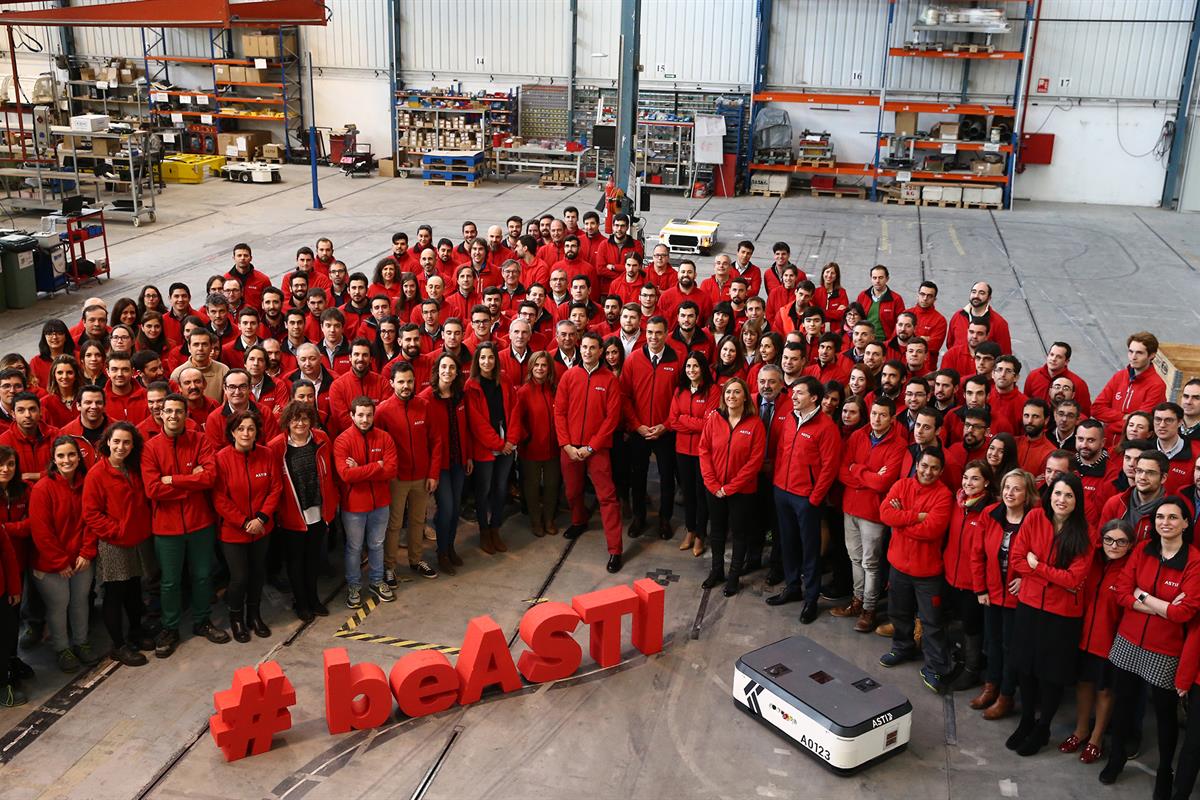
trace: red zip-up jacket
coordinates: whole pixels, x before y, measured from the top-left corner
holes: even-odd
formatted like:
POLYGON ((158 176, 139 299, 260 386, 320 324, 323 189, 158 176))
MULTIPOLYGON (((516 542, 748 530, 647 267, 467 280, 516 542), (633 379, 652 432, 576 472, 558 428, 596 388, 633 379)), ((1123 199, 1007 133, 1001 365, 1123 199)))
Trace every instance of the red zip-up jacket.
POLYGON ((611 447, 612 437, 621 418, 622 398, 618 380, 611 371, 599 364, 590 372, 580 363, 565 372, 560 379, 555 400, 555 424, 559 445, 589 446, 595 451, 608 451, 611 447))
POLYGON ((145 389, 135 383, 131 391, 124 395, 116 395, 112 390, 111 383, 105 386, 106 401, 105 412, 110 421, 128 421, 136 425, 149 416, 145 389))
POLYGON ((28 514, 29 489, 25 488, 17 498, 10 498, 6 492, 0 494, 0 535, 7 536, 13 546, 18 564, 22 573, 28 565, 32 554, 31 525, 28 514))
MULTIPOLYGON (((288 435, 284 433, 274 438, 268 446, 281 475, 282 485, 279 502, 276 509, 276 522, 281 528, 292 531, 305 531, 307 527, 287 466, 286 457, 288 435)), ((321 500, 321 518, 327 523, 331 522, 336 514, 339 496, 332 464, 332 445, 327 435, 320 430, 313 430, 310 435, 317 446, 316 459, 321 500)))
POLYGON ((0 602, 6 596, 20 598, 22 594, 22 578, 23 568, 18 558, 15 547, 7 534, 0 532, 0 602))
POLYGON ((1027 514, 1012 544, 1009 563, 1022 581, 1018 598, 1022 604, 1064 617, 1082 617, 1084 610, 1083 588, 1090 566, 1092 553, 1088 550, 1075 557, 1066 568, 1057 567, 1057 548, 1054 542, 1054 531, 1052 522, 1041 508, 1035 508, 1027 514), (1028 552, 1033 552, 1038 560, 1037 569, 1030 569, 1027 560, 1028 552))
POLYGON ((881 523, 893 528, 888 551, 888 562, 898 570, 910 576, 921 578, 938 576, 943 572, 942 552, 953 504, 953 497, 949 489, 940 481, 927 486, 922 484, 915 478, 903 478, 893 485, 881 504, 879 514, 881 523), (892 500, 900 500, 901 508, 893 508, 892 500), (920 521, 919 514, 926 513, 925 519, 920 521))
MULTIPOLYGON (((988 339, 994 342, 1001 348, 1002 354, 1012 354, 1012 347, 1010 330, 1008 322, 993 308, 989 307, 988 315, 990 319, 990 325, 988 339)), ((948 322, 947 338, 946 343, 948 347, 953 347, 966 341, 969 320, 965 309, 959 308, 951 316, 948 322)))
POLYGON ((208 494, 216 479, 215 453, 202 433, 186 430, 178 436, 172 438, 165 433, 145 442, 142 459, 142 477, 146 492, 152 503, 152 527, 154 535, 179 535, 200 530, 214 524, 214 518, 208 494), (172 475, 172 485, 166 485, 161 482, 161 477, 172 475), (202 472, 193 475, 193 469, 197 466, 203 467, 202 472))
POLYGON ((672 347, 663 347, 658 365, 654 367, 647 345, 633 352, 625 362, 620 379, 620 386, 623 397, 624 414, 628 429, 634 431, 641 426, 651 427, 667 423, 671 408, 673 396, 683 369, 683 361, 672 347))
POLYGON ((844 288, 839 287, 831 293, 822 285, 816 287, 812 297, 812 305, 821 309, 825 313, 825 317, 829 330, 837 331, 841 329, 846 311, 850 302, 847 293, 844 288))
POLYGON ((1184 489, 1194 486, 1193 475, 1195 462, 1200 453, 1200 442, 1184 440, 1182 449, 1173 456, 1168 457, 1168 470, 1163 477, 1164 495, 1180 495, 1184 489))
POLYGON ((1195 618, 1200 607, 1200 552, 1187 543, 1171 558, 1162 560, 1159 540, 1155 537, 1135 549, 1130 556, 1116 583, 1117 602, 1124 609, 1117 633, 1129 642, 1152 652, 1167 656, 1178 656, 1182 653, 1187 624, 1195 618), (1166 618, 1133 610, 1135 589, 1140 589, 1169 603, 1166 618), (1182 593, 1183 598, 1179 603, 1172 602, 1182 593))
POLYGON ((1043 364, 1028 374, 1024 386, 1024 394, 1030 398, 1038 398, 1049 401, 1049 390, 1052 383, 1057 377, 1065 377, 1070 379, 1075 389, 1075 400, 1079 403, 1081 419, 1091 417, 1091 400, 1089 387, 1083 379, 1068 368, 1063 370, 1059 375, 1051 376, 1047 366, 1043 364))
POLYGON ((939 353, 946 339, 948 326, 945 317, 934 308, 924 309, 919 306, 914 306, 906 310, 916 316, 915 335, 925 338, 928 344, 929 358, 931 362, 936 362, 939 353))
POLYGON ((1010 392, 1001 394, 993 387, 989 394, 988 405, 991 414, 990 435, 1006 432, 1016 436, 1024 431, 1022 416, 1024 406, 1028 398, 1021 392, 1014 387, 1010 392))
POLYGON ((774 486, 786 492, 808 498, 812 506, 823 503, 837 476, 841 456, 842 440, 836 424, 818 408, 815 414, 801 425, 794 411, 771 425, 772 440, 769 451, 774 465, 774 486))
POLYGON ((906 449, 906 444, 897 427, 894 423, 879 442, 872 444, 870 427, 866 426, 852 433, 847 440, 841 458, 838 477, 844 489, 842 508, 843 512, 878 524, 880 503, 893 484, 902 477, 900 469, 906 449))
MULTIPOLYGON (((1119 432, 1122 428, 1126 416, 1133 411, 1151 411, 1153 407, 1166 399, 1166 385, 1153 366, 1149 366, 1138 375, 1131 377, 1129 368, 1121 369, 1113 375, 1093 401, 1091 415, 1102 422, 1110 432, 1119 432)), ((1110 439, 1115 438, 1110 434, 1110 439)))
MULTIPOLYGON (((226 425, 233 412, 227 403, 222 403, 210 412, 203 427, 205 435, 215 454, 229 444, 226 432, 226 425)), ((270 411, 251 399, 249 408, 258 412, 260 423, 256 441, 259 445, 265 445, 279 433, 277 418, 270 411)))
POLYGON ((1127 557, 1109 561, 1101 550, 1094 555, 1083 591, 1085 606, 1079 649, 1096 656, 1107 659, 1120 622, 1123 610, 1118 602, 1117 585, 1127 562, 1127 557))
POLYGON ((83 523, 82 505, 83 479, 77 476, 73 486, 57 474, 49 474, 34 485, 30 495, 30 520, 34 554, 32 568, 45 573, 57 573, 74 566, 75 559, 80 556, 90 561, 95 559, 97 551, 95 533, 83 523))
POLYGON ((381 429, 375 427, 364 433, 355 426, 338 435, 334 443, 334 466, 341 480, 341 508, 343 512, 364 513, 389 505, 390 501, 389 481, 395 476, 397 467, 396 449, 391 436, 381 429), (346 465, 346 459, 353 459, 359 466, 351 467, 346 465))
POLYGON ((1188 692, 1194 684, 1200 684, 1200 619, 1194 618, 1187 628, 1185 643, 1175 675, 1175 687, 1182 692, 1188 692))
POLYGON ((218 477, 212 493, 214 506, 220 520, 219 541, 237 544, 250 543, 267 535, 273 529, 275 512, 279 504, 282 487, 282 473, 270 450, 258 443, 246 454, 230 444, 216 454, 218 477), (260 536, 252 536, 246 532, 245 525, 255 517, 262 522, 264 529, 260 536))
MULTIPOLYGON (((879 301, 879 320, 883 328, 885 339, 894 332, 896 317, 905 310, 905 305, 901 296, 889 287, 883 297, 879 301)), ((874 302, 870 289, 861 292, 856 299, 868 317, 874 302)))
POLYGON ((514 404, 512 388, 503 378, 497 381, 501 390, 505 421, 505 438, 502 438, 492 425, 488 403, 482 387, 475 378, 467 380, 464 390, 464 394, 472 432, 473 460, 486 462, 495 460, 494 452, 500 451, 507 441, 515 441, 512 437, 512 419, 514 404))
MULTIPOLYGON (((1114 519, 1125 518, 1128 509, 1131 496, 1136 489, 1132 488, 1121 493, 1112 495, 1105 502, 1101 511, 1097 525, 1092 532, 1093 538, 1098 544, 1100 536, 1099 531, 1104 522, 1114 519)), ((1148 514, 1139 520, 1135 526, 1134 535, 1135 546, 1146 540, 1150 536, 1153 520, 1148 514)))
POLYGON ((512 427, 510 438, 519 445, 521 458, 533 461, 548 461, 558 458, 559 448, 554 422, 554 394, 549 383, 541 384, 530 382, 521 385, 516 391, 515 404, 511 417, 512 427))
POLYGON ((396 450, 397 460, 396 480, 405 481, 436 479, 439 473, 442 444, 437 438, 438 433, 429 422, 428 401, 421 396, 415 395, 406 402, 393 394, 376 408, 375 426, 391 435, 396 450))
POLYGON ((271 286, 268 276, 262 272, 257 270, 251 265, 248 273, 241 273, 231 268, 226 277, 238 279, 242 283, 243 303, 260 311, 263 290, 271 286))
MULTIPOLYGON (((427 419, 432 433, 441 444, 437 459, 439 470, 449 469, 451 464, 449 419, 445 401, 436 397, 432 386, 426 386, 418 396, 427 402, 427 419)), ((460 395, 455 402, 455 411, 459 434, 459 457, 461 465, 465 466, 473 457, 471 440, 472 430, 466 404, 465 396, 460 395)))
POLYGON ((683 455, 700 456, 700 438, 707 418, 716 411, 719 398, 718 391, 714 385, 710 385, 707 391, 694 392, 690 389, 676 389, 671 402, 670 411, 666 424, 669 429, 676 432, 676 452, 683 455))
POLYGON ((83 488, 82 503, 84 522, 96 537, 117 547, 133 548, 151 536, 151 511, 140 474, 126 474, 111 465, 107 458, 102 458, 86 475, 83 488))
POLYGON ((59 434, 59 429, 42 421, 38 426, 37 435, 32 438, 25 436, 18 426, 14 425, 6 432, 0 435, 0 444, 13 448, 17 453, 19 472, 36 472, 44 474, 52 458, 54 440, 59 434))
POLYGON ((1015 608, 1018 604, 1018 597, 1008 591, 1009 584, 1015 576, 1011 557, 1012 547, 1019 532, 1014 533, 1010 541, 1008 569, 1002 575, 999 554, 1003 541, 1007 512, 1003 503, 995 503, 984 510, 981 520, 982 529, 971 553, 971 567, 974 594, 987 594, 992 605, 1004 608, 1015 608))
POLYGON ((969 506, 965 504, 965 497, 960 489, 956 496, 943 555, 943 563, 947 583, 954 588, 974 591, 976 586, 971 564, 972 553, 978 546, 983 534, 985 510, 990 506, 981 499, 969 506))
POLYGON ((765 430, 757 416, 745 415, 733 427, 725 413, 718 410, 707 417, 700 437, 699 452, 700 468, 706 490, 715 495, 718 490, 724 489, 726 495, 741 494, 755 494, 757 487, 757 476, 765 456, 766 444, 765 430))
POLYGON ((381 374, 369 371, 362 379, 355 375, 352 369, 335 378, 329 390, 330 424, 332 428, 331 432, 336 436, 352 425, 350 407, 353 400, 360 396, 366 396, 380 403, 393 394, 390 384, 381 374))

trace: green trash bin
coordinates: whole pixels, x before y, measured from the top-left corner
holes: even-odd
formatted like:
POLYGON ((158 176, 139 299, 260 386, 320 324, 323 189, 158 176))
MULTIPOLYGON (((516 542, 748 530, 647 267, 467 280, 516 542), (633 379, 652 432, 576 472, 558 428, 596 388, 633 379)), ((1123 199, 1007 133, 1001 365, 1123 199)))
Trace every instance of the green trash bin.
POLYGON ((33 237, 20 234, 12 234, 0 237, 0 261, 3 267, 3 277, 4 297, 7 307, 15 309, 31 307, 36 303, 37 295, 34 251, 38 244, 33 237))
MULTIPOLYGON (((0 274, 0 312, 6 310, 7 308, 3 275, 0 274)), ((1 274, 4 269, 2 260, 0 260, 0 272, 1 274)))

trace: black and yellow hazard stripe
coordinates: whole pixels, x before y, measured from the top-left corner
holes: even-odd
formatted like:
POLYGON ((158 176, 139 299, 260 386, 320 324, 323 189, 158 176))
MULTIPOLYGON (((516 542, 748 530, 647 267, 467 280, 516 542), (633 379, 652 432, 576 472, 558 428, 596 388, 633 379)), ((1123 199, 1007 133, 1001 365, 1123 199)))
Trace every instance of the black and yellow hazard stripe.
POLYGON ((365 633, 345 628, 334 633, 335 637, 367 643, 371 643, 417 651, 434 651, 449 655, 456 655, 460 652, 460 648, 391 636, 365 633))
POLYGON ((362 604, 343 624, 335 635, 339 635, 345 631, 353 631, 358 628, 371 612, 379 605, 379 601, 371 591, 363 591, 361 596, 362 598, 362 604))

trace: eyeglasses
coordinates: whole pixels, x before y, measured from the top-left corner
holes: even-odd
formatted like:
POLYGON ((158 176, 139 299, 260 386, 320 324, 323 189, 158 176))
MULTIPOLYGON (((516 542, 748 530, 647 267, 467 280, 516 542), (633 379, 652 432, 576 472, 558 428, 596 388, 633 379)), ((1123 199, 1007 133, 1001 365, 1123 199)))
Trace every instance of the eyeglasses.
POLYGON ((1103 536, 1102 541, 1103 545, 1111 547, 1121 548, 1128 547, 1130 544, 1129 540, 1122 538, 1118 539, 1110 536, 1103 536))

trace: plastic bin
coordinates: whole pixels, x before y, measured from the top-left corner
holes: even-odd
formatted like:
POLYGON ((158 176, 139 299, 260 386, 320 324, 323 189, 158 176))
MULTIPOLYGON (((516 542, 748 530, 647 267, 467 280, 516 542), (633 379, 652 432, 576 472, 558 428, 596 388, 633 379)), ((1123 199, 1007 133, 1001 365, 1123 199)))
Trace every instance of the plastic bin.
POLYGON ((66 275, 66 257, 63 247, 59 246, 48 248, 42 247, 35 251, 35 268, 36 288, 39 293, 53 293, 65 287, 67 282, 66 275))
POLYGON ((3 264, 3 279, 5 299, 8 307, 16 309, 31 307, 36 303, 37 291, 34 264, 34 252, 37 246, 36 239, 19 233, 0 237, 0 260, 3 264))

